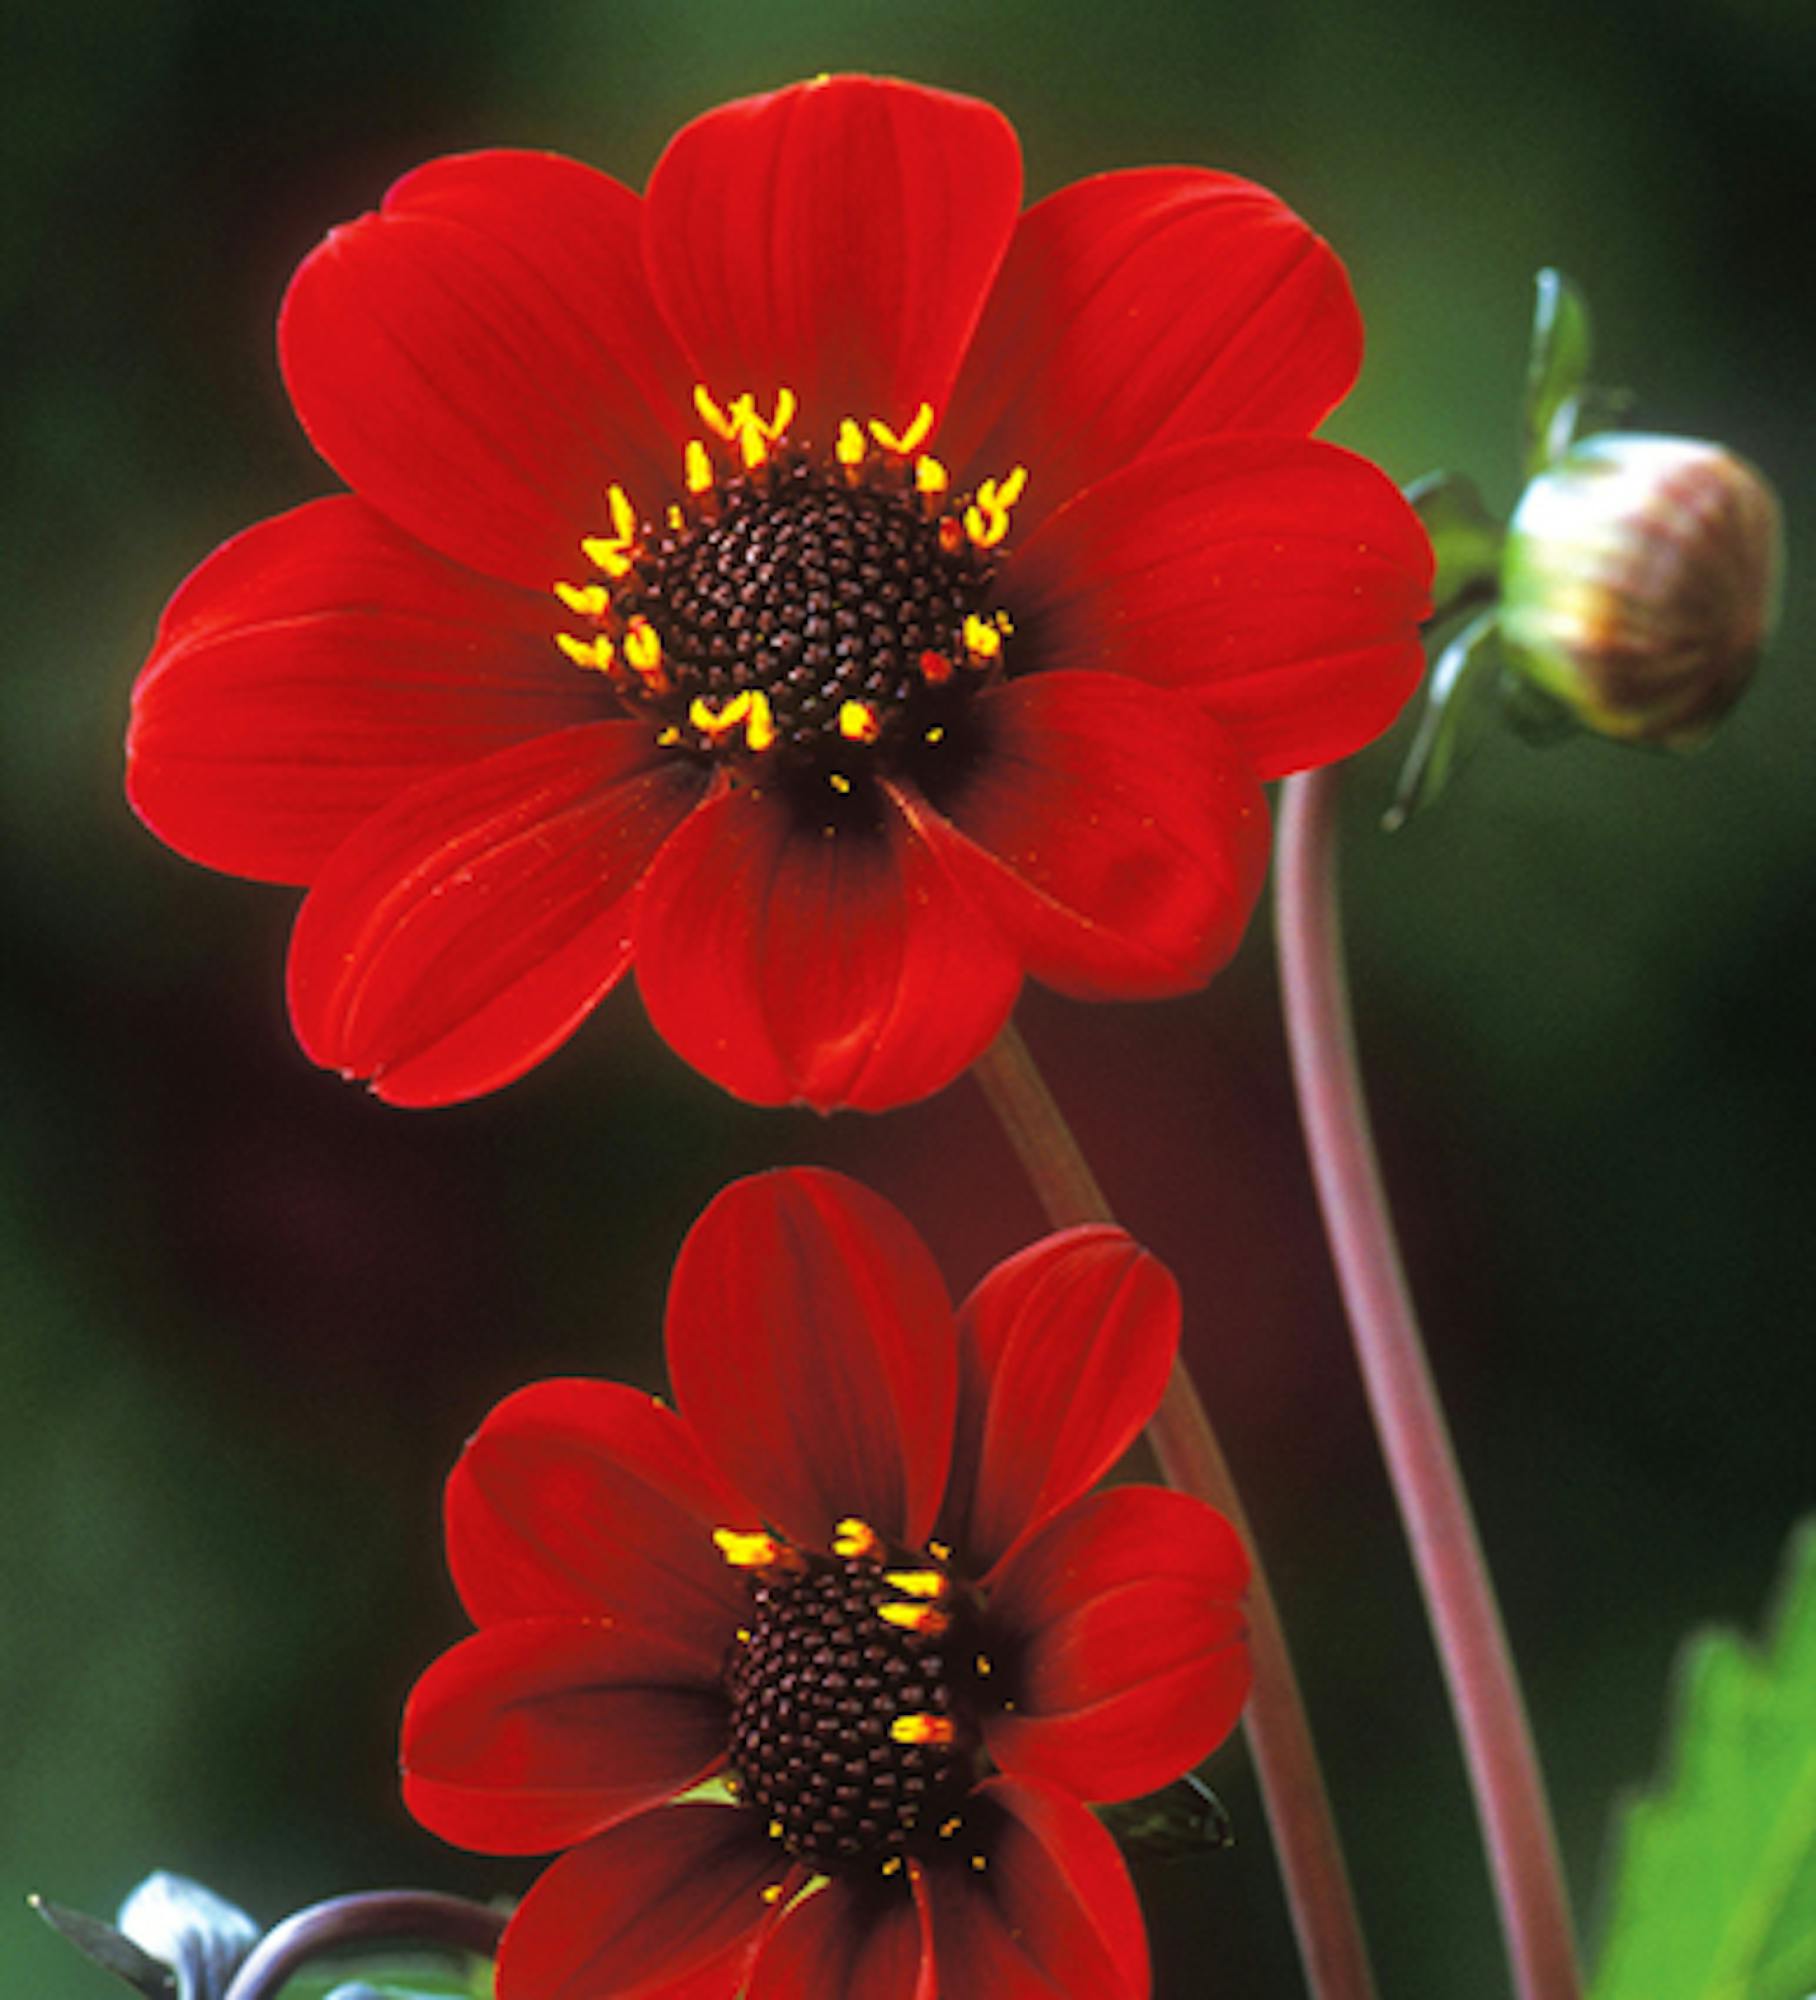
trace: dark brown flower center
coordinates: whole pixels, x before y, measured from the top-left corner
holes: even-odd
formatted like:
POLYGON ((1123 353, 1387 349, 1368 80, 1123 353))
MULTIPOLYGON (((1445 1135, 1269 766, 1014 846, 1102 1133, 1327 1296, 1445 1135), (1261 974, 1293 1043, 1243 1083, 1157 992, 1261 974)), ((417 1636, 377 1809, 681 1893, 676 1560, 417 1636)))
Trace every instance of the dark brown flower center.
POLYGON ((779 753, 816 760, 845 757, 858 742, 895 742, 926 728, 941 704, 941 686, 930 683, 924 658, 936 655, 943 684, 964 652, 965 619, 982 611, 990 579, 989 567, 968 544, 951 553, 941 547, 936 526, 901 492, 845 485, 804 459, 779 464, 763 485, 742 477, 726 484, 718 518, 661 533, 615 603, 627 620, 642 618, 658 636, 671 687, 659 701, 671 721, 686 722, 696 702, 720 716, 745 692, 764 696, 779 753))
POLYGON ((902 1571, 875 1554, 819 1556, 786 1549, 780 1562, 752 1576, 752 1615, 727 1663, 726 1682, 732 1705, 730 1757, 739 1792, 789 1854, 818 1872, 889 1869, 962 1827, 961 1806, 978 1776, 977 1690, 979 1666, 974 1620, 936 1560, 902 1571))
POLYGON ((971 691, 999 671, 1009 620, 990 606, 996 555, 1024 481, 1019 471, 954 500, 943 465, 919 449, 933 418, 925 409, 903 434, 846 419, 831 450, 819 453, 784 438, 794 401, 785 395, 767 422, 746 396, 722 410, 703 390, 696 399, 708 429, 736 464, 724 470, 703 441, 690 443, 684 463, 687 497, 646 520, 618 487, 609 496, 612 532, 582 544, 603 581, 556 587, 562 603, 591 629, 558 637, 575 663, 603 672, 630 707, 654 720, 660 740, 682 750, 727 759, 741 778, 772 772, 845 792, 875 768, 897 769, 941 745, 971 691))

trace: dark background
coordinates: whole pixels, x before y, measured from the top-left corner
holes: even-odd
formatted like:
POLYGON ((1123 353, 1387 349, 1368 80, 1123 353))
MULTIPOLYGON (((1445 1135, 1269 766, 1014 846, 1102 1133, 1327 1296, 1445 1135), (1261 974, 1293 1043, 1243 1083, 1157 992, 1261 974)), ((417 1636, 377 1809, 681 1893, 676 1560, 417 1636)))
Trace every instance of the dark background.
MULTIPOLYGON (((1769 468, 1786 493, 1792 561, 1782 636, 1752 700, 1698 759, 1490 743, 1440 812, 1390 841, 1373 833, 1399 746, 1376 749, 1353 772, 1348 877, 1361 1034, 1416 1286, 1528 1684, 1578 1904, 1592 1931, 1611 1800, 1653 1767, 1674 1646, 1700 1620, 1758 1620, 1789 1522, 1810 1499, 1816 831, 1809 569, 1796 560, 1812 497, 1812 320, 1792 292, 1807 262, 1816 17, 1797 0, 1612 8, 1330 4, 859 3, 77 0, 61 14, 7 0, 0 16, 0 300, 6 477, 0 526, 0 937, 0 1992, 68 2000, 104 1990, 22 1911, 25 1889, 104 1912, 153 1865, 194 1872, 268 1920, 320 1894, 386 1882, 515 1889, 532 1871, 448 1852, 402 1815, 391 1770, 398 1705, 417 1670, 462 1628, 439 1561, 437 1488, 465 1433, 508 1387, 563 1369, 660 1379, 660 1294, 686 1223, 733 1173, 784 1160, 844 1165, 903 1204, 960 1286, 1037 1231, 1036 1212, 970 1084, 879 1122, 743 1111, 667 1057, 623 995, 564 1053, 499 1099, 436 1115, 392 1113, 309 1068, 287 1035, 280 978, 291 896, 199 873, 136 828, 119 795, 127 691, 165 595, 218 539, 331 484, 288 417, 271 351, 280 288, 318 236, 435 152, 504 142, 564 148, 639 184, 669 130, 712 102, 828 67, 887 69, 993 97, 1023 130, 1032 195, 1096 168, 1178 159, 1232 167, 1274 184, 1345 253, 1371 327, 1370 367, 1332 432, 1404 476, 1456 463, 1508 502, 1531 272, 1555 261, 1584 282, 1598 311, 1603 376, 1635 385, 1644 424, 1723 438, 1769 468)), ((1202 997, 1138 1011, 1029 999, 1025 1027, 1127 1222, 1183 1275, 1191 1351, 1272 1557, 1389 1995, 1499 1994, 1504 1978, 1451 1730, 1318 1241, 1286 1086, 1267 929, 1202 997)), ((1268 1848, 1239 1750, 1218 1767, 1242 1836, 1234 1854, 1143 1873, 1167 1995, 1297 1990, 1268 1848)))

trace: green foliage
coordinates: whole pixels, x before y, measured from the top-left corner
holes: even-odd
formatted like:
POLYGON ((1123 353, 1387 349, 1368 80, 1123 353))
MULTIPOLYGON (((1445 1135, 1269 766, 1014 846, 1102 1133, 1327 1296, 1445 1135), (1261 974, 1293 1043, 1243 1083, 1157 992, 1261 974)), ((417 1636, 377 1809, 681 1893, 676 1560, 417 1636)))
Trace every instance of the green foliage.
POLYGON ((337 1957, 331 1971, 313 1967, 298 1974, 284 1985, 282 2000, 493 2000, 493 1968, 489 1961, 470 1960, 458 1968, 448 1960, 390 1951, 363 1957, 337 1957))
POLYGON ((1793 1535, 1770 1642, 1758 1648, 1725 1629, 1697 1635, 1684 1648, 1668 1781, 1626 1808, 1611 1919, 1592 2000, 1798 2000, 1816 1989, 1816 1521, 1813 1517, 1793 1535))
POLYGON ((1529 480, 1566 449, 1575 435, 1591 357, 1591 322, 1586 302, 1577 287, 1558 270, 1547 268, 1536 274, 1537 295, 1530 352, 1524 414, 1524 471, 1529 480))

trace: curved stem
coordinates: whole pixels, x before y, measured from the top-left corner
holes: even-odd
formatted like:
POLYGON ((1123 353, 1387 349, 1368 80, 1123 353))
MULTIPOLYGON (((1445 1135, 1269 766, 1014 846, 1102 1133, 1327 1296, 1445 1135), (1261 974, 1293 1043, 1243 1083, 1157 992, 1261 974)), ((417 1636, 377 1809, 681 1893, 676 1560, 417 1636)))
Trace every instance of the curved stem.
POLYGON ((1334 767, 1289 779, 1284 792, 1277 867, 1277 928, 1289 1046, 1308 1150, 1364 1382, 1437 1642, 1481 1820, 1518 1993, 1526 2000, 1574 2000, 1580 1989, 1574 1939, 1548 1806, 1507 1640, 1446 1423, 1430 1373, 1381 1182, 1357 1061, 1342 954, 1334 859, 1337 774, 1334 767))
MULTIPOLYGON (((1320 2000, 1372 2000, 1375 1989, 1342 1851, 1277 1607, 1231 1473, 1196 1389, 1182 1362, 1176 1365, 1148 1434, 1168 1484, 1212 1503, 1236 1524, 1251 1554, 1253 1573, 1248 1602, 1254 1685, 1244 1719, 1310 1992, 1320 2000)), ((974 1070, 1053 1227, 1114 1220, 1109 1205, 1016 1028, 1010 1024, 974 1070)))
POLYGON ((466 1899, 423 1891, 377 1891, 339 1897, 305 1908, 280 1922, 258 1942, 228 1986, 221 2000, 273 2000, 297 1970, 312 1959, 362 1943, 425 1944, 482 1957, 494 1956, 506 1920, 500 1912, 466 1899))

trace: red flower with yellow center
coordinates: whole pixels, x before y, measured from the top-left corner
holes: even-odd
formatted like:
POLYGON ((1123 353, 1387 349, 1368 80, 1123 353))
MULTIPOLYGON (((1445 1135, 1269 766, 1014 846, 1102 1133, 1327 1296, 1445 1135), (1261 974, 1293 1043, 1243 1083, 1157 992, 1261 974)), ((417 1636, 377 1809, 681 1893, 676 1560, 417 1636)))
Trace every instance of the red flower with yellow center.
POLYGON ((1388 724, 1417 680, 1430 550, 1394 487, 1366 462, 1307 436, 1353 381, 1361 328, 1341 266, 1317 236, 1264 190, 1194 168, 1117 172, 1072 185, 1022 213, 1014 132, 985 104, 896 82, 840 77, 721 107, 675 137, 644 194, 554 155, 494 152, 432 162, 306 259, 285 300, 279 338, 287 386, 310 439, 353 489, 251 529, 205 562, 173 600, 135 694, 128 790, 141 817, 175 848, 216 868, 310 887, 291 945, 290 1010, 308 1053, 401 1104, 445 1103, 503 1085, 557 1047, 633 963, 651 1019, 682 1056, 747 1100, 885 1108, 947 1083, 1001 1028, 1025 973, 1080 997, 1149 998, 1201 985, 1237 945, 1266 865, 1264 779, 1348 754, 1388 724))
POLYGON ((1150 1982, 1141 1917, 1115 1845, 1086 1804, 1150 1792, 1198 1762, 1233 1729, 1250 1679, 1241 1606, 1248 1565, 1230 1525, 1203 1502, 1159 1488, 1088 1490, 1152 1414, 1175 1354, 1179 1301, 1167 1272, 1117 1229, 1088 1227, 1051 1236, 990 1272, 955 1317, 929 1253, 895 1209, 836 1174, 789 1170, 732 1185, 694 1226, 674 1271, 665 1335, 678 1412, 626 1386, 581 1380, 541 1383, 507 1398, 468 1444, 447 1489, 449 1563, 477 1631, 431 1666, 412 1695, 402 1732, 405 1798, 418 1819, 454 1843, 492 1853, 567 1851, 534 1884, 504 1935, 499 2000, 609 2000, 615 1995, 808 2000, 1145 2000, 1150 1982))

